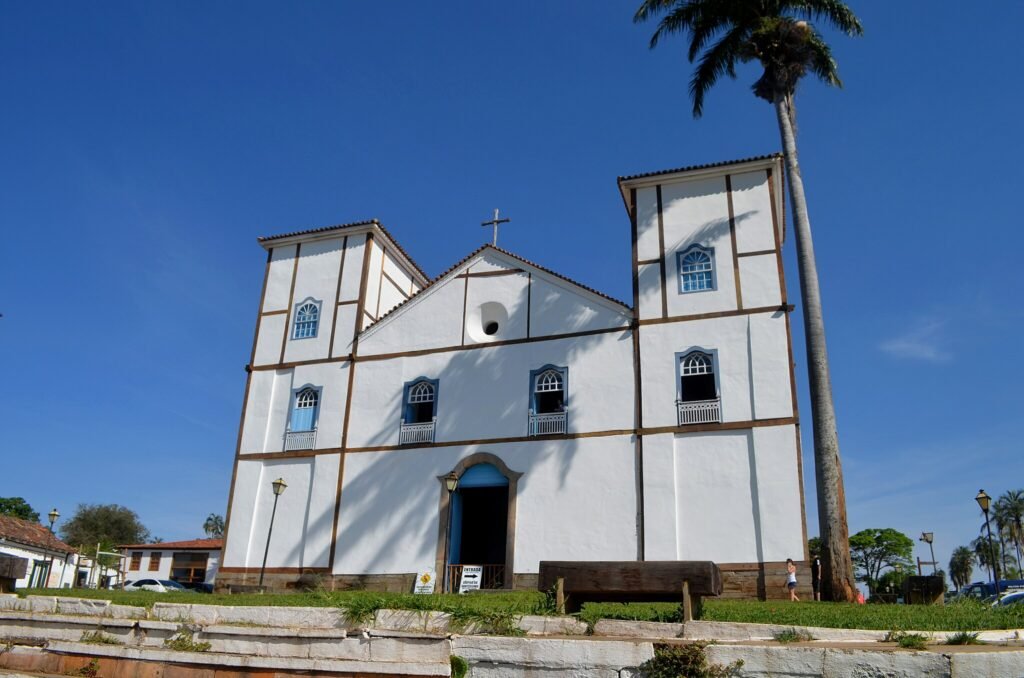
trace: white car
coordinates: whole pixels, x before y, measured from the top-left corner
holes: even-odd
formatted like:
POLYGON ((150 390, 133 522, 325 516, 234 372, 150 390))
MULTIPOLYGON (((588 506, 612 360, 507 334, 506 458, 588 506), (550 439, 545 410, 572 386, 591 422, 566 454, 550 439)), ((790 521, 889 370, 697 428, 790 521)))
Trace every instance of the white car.
POLYGON ((185 592, 188 590, 180 584, 171 580, 143 579, 132 582, 125 582, 124 591, 139 591, 144 590, 163 593, 172 592, 185 592))
POLYGON ((1012 605, 1019 605, 1024 604, 1024 590, 1015 590, 1003 594, 999 599, 992 603, 992 607, 1000 607, 1012 605))

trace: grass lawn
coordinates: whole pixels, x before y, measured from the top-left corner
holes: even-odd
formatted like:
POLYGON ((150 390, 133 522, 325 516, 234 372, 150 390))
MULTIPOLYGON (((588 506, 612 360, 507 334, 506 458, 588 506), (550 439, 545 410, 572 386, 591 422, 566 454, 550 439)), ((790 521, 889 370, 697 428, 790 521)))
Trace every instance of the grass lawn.
MULTIPOLYGON (((133 592, 83 589, 63 590, 22 590, 19 595, 54 595, 106 599, 118 604, 148 607, 157 602, 247 606, 259 605, 290 606, 340 607, 356 620, 367 622, 377 609, 437 610, 452 613, 457 619, 488 621, 499 626, 508 626, 516 616, 527 614, 554 614, 553 606, 545 594, 534 591, 456 595, 419 595, 362 591, 331 592, 323 591, 283 594, 221 594, 133 592)), ((840 628, 930 631, 971 631, 1024 628, 1024 605, 993 609, 973 601, 940 606, 920 606, 869 604, 865 605, 814 602, 709 600, 704 603, 704 620, 840 628)), ((680 621, 680 607, 670 603, 585 603, 580 618, 591 624, 602 618, 673 622, 680 621)))

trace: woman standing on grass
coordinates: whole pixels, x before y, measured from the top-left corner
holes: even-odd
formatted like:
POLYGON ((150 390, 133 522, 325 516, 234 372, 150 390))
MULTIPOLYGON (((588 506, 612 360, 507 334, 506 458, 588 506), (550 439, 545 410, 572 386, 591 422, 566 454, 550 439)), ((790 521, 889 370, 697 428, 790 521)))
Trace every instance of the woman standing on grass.
POLYGON ((793 560, 789 558, 786 565, 787 575, 786 587, 789 591, 791 601, 798 602, 799 599, 796 593, 797 580, 796 577, 796 566, 793 560))

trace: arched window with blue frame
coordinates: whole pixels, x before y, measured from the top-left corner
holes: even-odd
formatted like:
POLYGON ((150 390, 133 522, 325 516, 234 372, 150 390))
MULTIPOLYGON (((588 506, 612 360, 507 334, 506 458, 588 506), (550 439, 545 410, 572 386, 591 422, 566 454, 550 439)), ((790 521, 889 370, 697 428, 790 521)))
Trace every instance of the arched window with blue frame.
POLYGON ((679 400, 683 402, 688 402, 712 400, 718 397, 718 393, 715 372, 715 364, 714 355, 700 350, 693 350, 680 357, 679 370, 680 385, 679 400))
POLYGON ((403 422, 408 424, 432 422, 437 413, 438 380, 421 378, 405 384, 403 399, 403 422))
POLYGON ((567 368, 548 365, 538 370, 531 371, 531 392, 530 409, 536 414, 544 414, 564 412, 567 406, 567 368))
POLYGON ((320 315, 320 302, 310 299, 304 301, 297 307, 294 320, 293 339, 316 338, 320 315))
POLYGON ((706 248, 699 245, 693 245, 676 255, 678 264, 680 293, 710 291, 715 289, 714 248, 706 248))
POLYGON ((298 390, 295 394, 290 419, 289 430, 293 432, 298 431, 314 431, 316 427, 320 395, 319 389, 308 386, 298 390))

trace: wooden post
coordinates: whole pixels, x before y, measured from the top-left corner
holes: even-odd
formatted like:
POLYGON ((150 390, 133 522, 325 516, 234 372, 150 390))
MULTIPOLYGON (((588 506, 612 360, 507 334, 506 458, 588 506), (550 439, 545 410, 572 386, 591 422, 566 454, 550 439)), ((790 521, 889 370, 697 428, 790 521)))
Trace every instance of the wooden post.
POLYGON ((683 621, 688 622, 693 621, 693 608, 690 593, 689 580, 684 580, 682 586, 683 608, 683 621))
POLYGON ((556 579, 556 609, 557 613, 562 615, 566 614, 564 590, 564 577, 560 577, 556 579))

